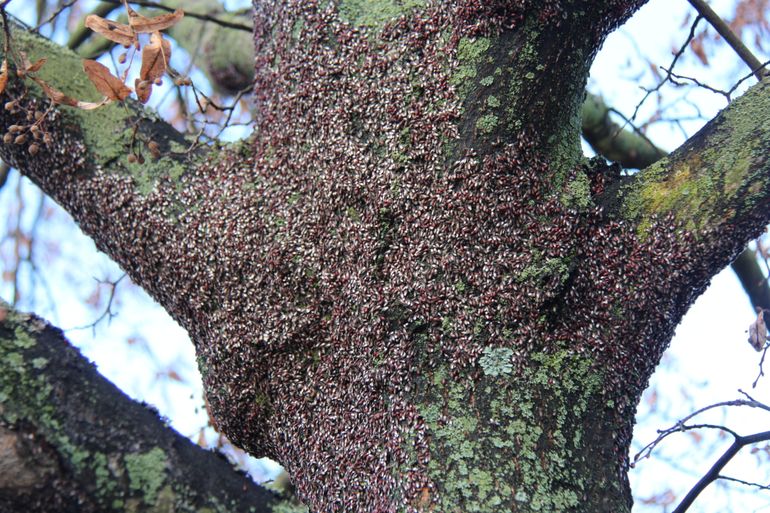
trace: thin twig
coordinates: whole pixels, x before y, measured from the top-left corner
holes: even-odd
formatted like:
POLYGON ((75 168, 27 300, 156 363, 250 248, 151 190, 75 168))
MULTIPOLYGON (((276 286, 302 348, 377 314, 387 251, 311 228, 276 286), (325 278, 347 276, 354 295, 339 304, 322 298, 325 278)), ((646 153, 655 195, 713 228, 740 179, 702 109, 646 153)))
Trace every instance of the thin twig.
MULTIPOLYGON (((671 82, 677 85, 685 85, 673 79, 688 80, 700 87, 715 93, 725 96, 728 102, 732 100, 731 96, 742 83, 754 75, 753 71, 745 75, 734 84, 729 90, 725 91, 705 84, 692 77, 678 75, 663 67, 660 68, 666 71, 671 82)), ((767 66, 770 62, 770 59, 764 63, 760 64, 761 67, 767 66)))
POLYGON ((690 4, 695 8, 697 12, 709 22, 746 64, 759 81, 767 74, 763 69, 763 65, 743 43, 724 20, 712 10, 710 6, 703 0, 689 0, 690 4))
MULTIPOLYGON (((250 32, 253 32, 253 27, 245 24, 224 20, 211 15, 185 11, 185 16, 212 22, 221 26, 228 28, 250 32)), ((130 3, 143 7, 155 8, 169 12, 175 11, 175 9, 152 1, 143 1, 131 1, 130 3)), ((106 2, 116 4, 123 4, 123 0, 102 0, 106 2)))
POLYGON ((58 9, 46 20, 39 23, 31 32, 36 33, 45 25, 52 22, 54 20, 66 9, 70 7, 75 4, 79 0, 71 0, 60 5, 58 9))
POLYGON ((756 487, 762 490, 770 490, 770 485, 764 485, 757 483, 753 482, 749 482, 744 480, 728 476, 718 475, 717 479, 734 482, 748 486, 756 487))
MULTIPOLYGON (((649 457, 655 447, 672 434, 689 430, 694 427, 686 425, 686 422, 698 415, 712 409, 727 406, 745 406, 762 409, 770 412, 770 406, 764 404, 756 400, 741 390, 738 391, 748 399, 743 400, 739 399, 717 403, 704 407, 677 421, 674 425, 669 428, 662 430, 658 430, 658 437, 638 451, 632 462, 632 466, 642 459, 649 457)), ((729 432, 737 437, 737 435, 727 428, 721 428, 725 431, 729 432)))
POLYGON ((127 276, 124 272, 116 281, 104 280, 97 280, 99 285, 105 284, 110 287, 110 292, 107 303, 104 310, 98 318, 89 324, 66 329, 63 331, 74 331, 78 330, 91 329, 95 330, 97 325, 104 319, 107 318, 110 320, 117 314, 112 311, 112 306, 116 295, 117 285, 127 276))
MULTIPOLYGON (((672 70, 690 43, 694 39, 696 29, 698 24, 703 17, 699 14, 693 22, 690 28, 690 31, 685 41, 675 54, 669 67, 672 70)), ((645 89, 646 93, 644 96, 636 106, 632 115, 629 119, 632 121, 635 120, 641 107, 652 93, 659 91, 665 83, 669 81, 671 77, 671 73, 667 71, 667 75, 652 89, 645 89)))
POLYGON ((736 436, 733 443, 714 464, 709 470, 695 485, 688 493, 672 513, 683 513, 688 509, 703 490, 720 476, 720 472, 744 446, 760 442, 770 440, 770 431, 766 431, 747 436, 736 436))
POLYGON ((765 345, 759 364, 759 373, 752 385, 752 388, 756 388, 757 383, 764 375, 763 365, 765 360, 766 355, 770 347, 770 343, 765 345))

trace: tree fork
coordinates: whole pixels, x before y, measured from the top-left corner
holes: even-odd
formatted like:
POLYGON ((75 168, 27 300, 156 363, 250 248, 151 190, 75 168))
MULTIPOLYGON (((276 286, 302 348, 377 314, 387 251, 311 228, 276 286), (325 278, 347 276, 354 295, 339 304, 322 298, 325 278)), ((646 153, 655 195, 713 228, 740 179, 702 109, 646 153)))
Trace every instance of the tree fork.
MULTIPOLYGON (((311 511, 426 511, 437 509, 536 511, 627 511, 627 451, 636 403, 686 307, 767 219, 767 86, 756 86, 682 150, 624 183, 616 182, 604 165, 587 163, 578 153, 579 111, 589 62, 606 35, 643 2, 601 1, 585 12, 562 2, 308 1, 256 2, 256 133, 253 141, 204 160, 194 160, 178 175, 150 162, 144 168, 116 166, 81 132, 65 137, 62 123, 51 127, 83 160, 72 175, 61 171, 71 162, 52 150, 32 159, 4 146, 3 155, 52 193, 120 264, 187 328, 196 346, 208 399, 219 426, 236 443, 256 455, 269 455, 285 465, 311 511), (710 179, 717 181, 717 199, 687 204, 710 179), (473 454, 506 455, 506 465, 491 465, 473 454), (151 187, 138 187, 147 173, 151 187)), ((4 126, 17 121, 3 113, 4 126)))

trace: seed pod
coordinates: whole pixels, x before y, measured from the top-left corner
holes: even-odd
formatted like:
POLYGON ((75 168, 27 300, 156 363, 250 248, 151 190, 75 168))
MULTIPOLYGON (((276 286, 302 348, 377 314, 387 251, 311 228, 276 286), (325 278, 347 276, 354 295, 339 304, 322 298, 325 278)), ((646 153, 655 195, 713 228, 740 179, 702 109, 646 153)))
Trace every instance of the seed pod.
POLYGON ((29 146, 28 150, 31 155, 35 155, 39 152, 39 148, 40 149, 38 145, 34 143, 33 143, 29 146))
POLYGON ((13 111, 15 109, 16 105, 16 101, 8 101, 10 102, 6 102, 4 106, 5 110, 9 111, 13 111))
POLYGON ((130 153, 127 158, 127 159, 129 163, 133 163, 137 162, 137 158, 135 154, 131 153, 130 153))
POLYGON ((153 140, 151 140, 147 143, 147 147, 154 159, 158 159, 161 157, 161 153, 159 147, 159 145, 153 140))
POLYGON ((18 135, 14 140, 14 144, 20 145, 25 143, 27 139, 27 138, 26 134, 20 134, 22 135, 18 135))
POLYGON ((14 138, 14 136, 9 132, 7 132, 3 137, 3 141, 5 144, 9 144, 13 142, 14 138))

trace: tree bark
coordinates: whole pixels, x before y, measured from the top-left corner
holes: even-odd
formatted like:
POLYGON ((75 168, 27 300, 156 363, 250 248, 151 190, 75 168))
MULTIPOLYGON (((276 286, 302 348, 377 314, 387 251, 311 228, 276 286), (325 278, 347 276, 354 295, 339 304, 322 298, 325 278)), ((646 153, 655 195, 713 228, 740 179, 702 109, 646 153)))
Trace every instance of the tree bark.
MULTIPOLYGON (((647 168, 668 154, 652 144, 646 137, 617 125, 609 116, 610 110, 601 97, 588 93, 582 109, 582 135, 595 151, 606 159, 616 162, 626 168, 647 168)), ((770 285, 759 264, 754 251, 746 247, 730 265, 735 272, 752 304, 755 309, 770 309, 770 285)), ((770 317, 764 321, 770 330, 770 317)))
POLYGON ((216 511, 275 512, 283 502, 273 493, 257 486, 234 468, 221 456, 201 449, 174 431, 148 406, 134 402, 101 376, 66 340, 60 331, 35 316, 19 313, 3 302, 0 306, 0 354, 4 363, 0 371, 0 511, 103 513, 107 511, 170 512, 216 511))
MULTIPOLYGON (((4 146, 1 154, 55 197, 115 260, 189 331, 196 348, 209 402, 222 431, 254 455, 269 455, 287 467, 301 497, 314 512, 495 511, 628 511, 627 454, 637 401, 687 306, 768 219, 768 85, 755 86, 680 150, 632 178, 621 179, 615 169, 579 155, 580 114, 588 66, 604 37, 644 2, 611 0, 582 5, 569 2, 313 1, 255 1, 255 136, 251 142, 201 156, 173 149, 181 140, 148 120, 138 123, 143 135, 162 140, 165 158, 139 166, 124 161, 134 122, 120 111, 104 109, 105 123, 98 129, 86 114, 62 112, 46 122, 57 143, 30 157, 20 147, 4 146)), ((15 43, 68 64, 61 76, 74 65, 62 51, 17 32, 15 43)), ((0 125, 19 124, 19 118, 3 111, 0 125)), ((20 103, 36 102, 33 90, 20 103)))

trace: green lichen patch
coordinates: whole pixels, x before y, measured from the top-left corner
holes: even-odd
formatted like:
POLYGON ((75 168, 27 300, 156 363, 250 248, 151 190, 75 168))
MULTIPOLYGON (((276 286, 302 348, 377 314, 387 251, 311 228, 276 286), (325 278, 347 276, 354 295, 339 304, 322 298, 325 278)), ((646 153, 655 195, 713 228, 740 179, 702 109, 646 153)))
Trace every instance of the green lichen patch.
POLYGON ((501 106, 501 103, 499 99, 495 96, 491 96, 487 97, 486 102, 487 106, 491 108, 497 108, 501 106))
POLYGON ((166 455, 162 449, 156 447, 147 452, 125 455, 125 466, 128 476, 131 489, 141 493, 144 501, 148 504, 155 504, 159 491, 163 486, 166 481, 166 468, 167 459, 166 455))
POLYGON ((563 283, 569 277, 569 259, 561 257, 553 257, 547 258, 543 257, 541 252, 535 251, 533 254, 532 262, 519 273, 516 277, 517 281, 524 282, 532 280, 540 283, 550 282, 557 284, 563 283))
POLYGON ((485 134, 490 134, 497 128, 499 120, 498 116, 494 114, 486 114, 477 119, 476 124, 476 128, 485 134))
POLYGON ((695 139, 673 154, 657 162, 637 175, 635 180, 624 189, 624 216, 637 222, 639 235, 645 236, 653 219, 670 215, 683 226, 696 234, 705 228, 742 215, 756 207, 770 181, 768 174, 770 166, 762 148, 770 147, 770 132, 757 130, 757 126, 770 124, 770 84, 764 83, 756 86, 734 102, 702 130, 695 139))
POLYGON ((528 356, 533 365, 521 374, 496 373, 497 363, 511 356, 502 348, 488 348, 482 359, 488 360, 486 368, 496 374, 490 378, 508 374, 506 383, 488 387, 486 380, 475 383, 461 380, 445 380, 445 371, 435 372, 443 376, 428 388, 419 406, 422 418, 427 422, 431 443, 430 474, 439 490, 436 500, 436 511, 463 511, 469 513, 498 513, 499 511, 571 511, 584 501, 586 491, 585 477, 577 469, 580 461, 589 458, 592 449, 583 442, 582 431, 592 415, 592 405, 601 404, 603 376, 594 369, 591 361, 563 350, 554 354, 536 353, 528 356))
POLYGON ((372 28, 380 28, 386 23, 416 8, 422 7, 426 4, 425 0, 342 0, 339 4, 339 10, 340 18, 354 25, 372 28))
POLYGON ((578 171, 567 183, 561 197, 562 202, 567 206, 579 209, 586 209, 593 205, 593 201, 591 193, 591 185, 588 177, 583 171, 578 171))
MULTIPOLYGON (((476 68, 483 62, 483 58, 491 45, 491 39, 484 37, 473 38, 465 37, 460 39, 457 48, 457 57, 458 65, 451 77, 449 82, 457 87, 460 97, 465 97, 471 89, 478 73, 476 68)), ((487 85, 491 85, 492 82, 487 81, 487 85)))

